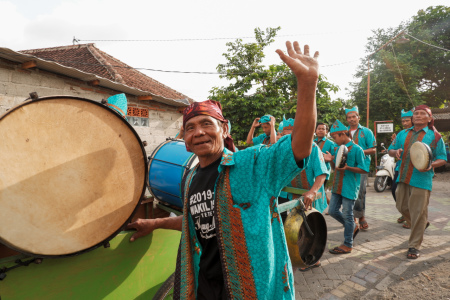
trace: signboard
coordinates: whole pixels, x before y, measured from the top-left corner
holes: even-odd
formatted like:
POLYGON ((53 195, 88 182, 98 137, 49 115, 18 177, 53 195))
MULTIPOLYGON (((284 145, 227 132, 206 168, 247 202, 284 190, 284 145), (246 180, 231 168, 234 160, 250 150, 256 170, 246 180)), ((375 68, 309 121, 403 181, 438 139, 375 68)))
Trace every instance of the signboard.
POLYGON ((377 126, 377 133, 392 133, 394 132, 393 128, 394 129, 393 123, 378 123, 377 126))

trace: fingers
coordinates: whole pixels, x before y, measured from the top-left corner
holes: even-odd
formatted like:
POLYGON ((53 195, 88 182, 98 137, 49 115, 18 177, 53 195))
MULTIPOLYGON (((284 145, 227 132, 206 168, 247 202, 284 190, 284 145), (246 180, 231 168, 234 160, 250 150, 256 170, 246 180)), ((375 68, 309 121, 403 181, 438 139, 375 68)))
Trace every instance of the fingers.
POLYGON ((143 236, 143 233, 138 231, 135 233, 134 233, 130 239, 130 242, 132 242, 139 238, 143 236))
POLYGON ((298 42, 296 40, 294 43, 294 49, 297 54, 302 54, 302 52, 298 42))
POLYGON ((319 51, 316 51, 314 54, 314 58, 317 59, 318 59, 319 55, 319 51))
POLYGON ((304 55, 310 56, 309 55, 309 50, 310 52, 309 45, 305 45, 304 48, 304 55))
MULTIPOLYGON (((296 55, 294 54, 297 54, 294 49, 293 50, 292 43, 289 41, 287 41, 286 44, 287 51, 290 57, 291 56, 292 57, 296 55)), ((298 47, 298 42, 297 45, 298 47)))

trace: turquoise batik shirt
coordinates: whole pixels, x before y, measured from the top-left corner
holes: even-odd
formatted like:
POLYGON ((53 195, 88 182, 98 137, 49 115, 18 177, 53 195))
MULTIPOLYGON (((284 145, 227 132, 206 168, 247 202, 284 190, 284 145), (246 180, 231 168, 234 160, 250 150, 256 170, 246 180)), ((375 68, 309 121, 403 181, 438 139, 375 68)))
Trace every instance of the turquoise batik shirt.
POLYGON ((430 146, 433 154, 433 160, 440 159, 447 160, 445 145, 442 137, 436 144, 434 131, 426 127, 416 132, 412 126, 411 128, 401 131, 397 136, 393 143, 389 146, 389 150, 394 150, 403 149, 397 182, 402 182, 421 189, 432 190, 432 178, 434 174, 433 169, 425 172, 421 172, 412 165, 410 158, 410 148, 415 141, 420 141, 430 146))
POLYGON ((270 142, 270 136, 268 136, 264 133, 252 139, 254 146, 262 144, 268 145, 270 142))
MULTIPOLYGON (((401 163, 401 159, 396 162, 396 166, 394 171, 399 171, 401 163)), ((391 147, 394 143, 395 145, 395 138, 394 140, 390 146, 388 147, 388 151, 391 150, 391 147)), ((401 131, 405 131, 408 129, 405 129, 401 131)))
MULTIPOLYGON (((291 181, 290 186, 303 189, 310 190, 314 183, 316 178, 317 177, 324 174, 329 177, 329 171, 325 163, 322 152, 321 152, 319 147, 313 142, 311 153, 308 158, 308 162, 304 170, 299 174, 291 181)), ((313 207, 322 213, 326 209, 327 205, 326 197, 325 192, 323 184, 317 193, 321 195, 321 198, 314 201, 313 203, 313 207)), ((289 199, 293 199, 293 195, 289 193, 289 199)))
MULTIPOLYGON (((333 184, 332 192, 338 194, 339 194, 348 199, 355 200, 357 199, 359 192, 360 184, 360 180, 361 174, 352 172, 348 170, 340 171, 336 169, 333 184)), ((348 149, 346 164, 351 167, 357 167, 367 172, 369 171, 369 165, 366 164, 363 151, 361 147, 352 141, 351 141, 345 145, 348 149)), ((334 163, 336 163, 336 155, 340 146, 336 146, 333 151, 334 159, 334 163)))
MULTIPOLYGON (((263 145, 256 146, 234 153, 225 149, 219 169, 220 174, 215 186, 215 201, 214 214, 218 244, 223 268, 226 289, 231 299, 244 298, 244 294, 250 299, 295 299, 294 282, 293 274, 282 223, 277 207, 277 198, 282 190, 302 169, 297 165, 292 151, 290 134, 283 137, 275 144, 269 146, 263 145)), ((175 292, 180 294, 180 299, 191 299, 195 294, 199 263, 202 250, 195 233, 194 223, 188 210, 184 209, 181 241, 177 260, 176 283, 175 292)), ((186 195, 195 170, 191 171, 186 180, 185 191, 186 195)), ((300 165, 305 165, 309 161, 306 157, 300 165)))
MULTIPOLYGON (((376 147, 376 141, 372 131, 368 128, 360 125, 359 123, 358 126, 357 130, 354 134, 352 138, 356 145, 357 144, 364 150, 365 150, 376 147)), ((367 170, 369 170, 371 159, 371 155, 365 155, 365 163, 367 167, 367 170)), ((350 130, 350 127, 347 128, 350 130)))
MULTIPOLYGON (((317 136, 314 140, 314 141, 319 147, 322 152, 322 153, 326 154, 327 150, 330 153, 332 153, 334 148, 336 145, 334 142, 324 136, 324 137, 320 139, 317 136)), ((330 162, 325 162, 330 174, 331 169, 331 165, 330 162)), ((329 179, 329 174, 328 174, 326 179, 329 179)))

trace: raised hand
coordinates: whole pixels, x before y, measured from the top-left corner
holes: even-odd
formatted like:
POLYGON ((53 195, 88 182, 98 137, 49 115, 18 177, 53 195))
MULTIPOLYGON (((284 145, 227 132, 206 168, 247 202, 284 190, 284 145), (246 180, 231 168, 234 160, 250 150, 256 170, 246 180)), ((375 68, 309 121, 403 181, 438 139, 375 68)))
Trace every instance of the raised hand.
POLYGON ((255 128, 260 126, 261 124, 259 122, 260 118, 255 118, 255 120, 253 122, 252 127, 254 127, 255 128))
POLYGON ((314 57, 311 57, 309 53, 309 46, 307 45, 304 46, 304 52, 302 53, 301 49, 297 41, 294 42, 293 47, 290 41, 286 41, 286 46, 288 54, 287 56, 281 49, 276 50, 280 57, 289 67, 296 76, 298 80, 317 80, 319 75, 319 65, 317 60, 319 56, 319 52, 317 51, 315 52, 314 57))

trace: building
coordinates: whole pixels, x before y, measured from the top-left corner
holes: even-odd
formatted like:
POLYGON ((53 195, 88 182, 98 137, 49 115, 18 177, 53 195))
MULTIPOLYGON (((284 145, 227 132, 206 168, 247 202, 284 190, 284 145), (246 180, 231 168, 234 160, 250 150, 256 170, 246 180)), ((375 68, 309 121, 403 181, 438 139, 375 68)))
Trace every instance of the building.
POLYGON ((10 108, 19 104, 29 97, 29 93, 36 92, 40 97, 60 95, 69 96, 75 96, 98 101, 120 93, 125 93, 128 101, 127 119, 133 126, 143 141, 147 141, 146 152, 150 155, 153 150, 168 137, 174 137, 178 132, 182 123, 182 110, 194 100, 147 76, 97 48, 94 43, 28 50, 17 52, 7 48, 0 48, 0 116, 10 108))

